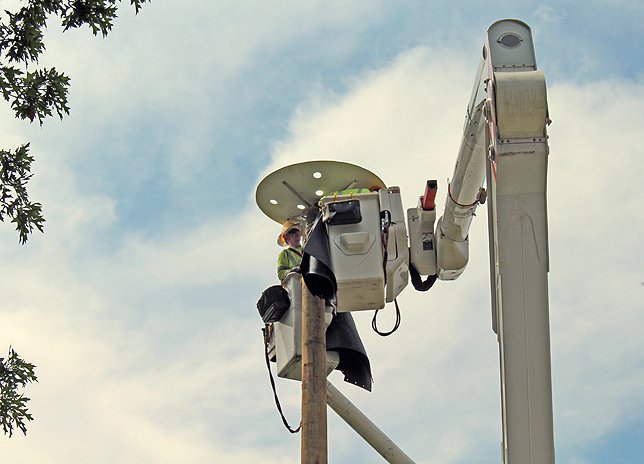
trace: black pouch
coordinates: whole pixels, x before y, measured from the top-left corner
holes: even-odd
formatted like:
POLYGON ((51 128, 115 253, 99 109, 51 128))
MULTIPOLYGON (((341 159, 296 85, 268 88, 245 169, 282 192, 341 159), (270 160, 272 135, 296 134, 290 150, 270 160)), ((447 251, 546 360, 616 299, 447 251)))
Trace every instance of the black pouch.
POLYGON ((362 219, 359 200, 349 200, 345 201, 333 202, 326 204, 323 213, 323 221, 329 225, 343 225, 360 223, 362 219))
POLYGON ((274 322, 279 320, 290 306, 290 300, 287 292, 281 285, 275 285, 265 289, 257 303, 257 307, 262 320, 266 323, 274 322))

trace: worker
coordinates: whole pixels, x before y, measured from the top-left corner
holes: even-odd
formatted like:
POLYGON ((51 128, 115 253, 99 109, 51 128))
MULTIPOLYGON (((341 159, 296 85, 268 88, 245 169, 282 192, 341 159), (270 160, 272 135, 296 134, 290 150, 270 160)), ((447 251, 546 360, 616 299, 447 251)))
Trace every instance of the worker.
POLYGON ((282 230, 277 239, 278 246, 288 247, 280 252, 278 257, 277 266, 277 274, 280 281, 283 281, 289 273, 295 269, 299 269, 300 264, 302 260, 301 232, 301 225, 288 219, 283 225, 282 230))

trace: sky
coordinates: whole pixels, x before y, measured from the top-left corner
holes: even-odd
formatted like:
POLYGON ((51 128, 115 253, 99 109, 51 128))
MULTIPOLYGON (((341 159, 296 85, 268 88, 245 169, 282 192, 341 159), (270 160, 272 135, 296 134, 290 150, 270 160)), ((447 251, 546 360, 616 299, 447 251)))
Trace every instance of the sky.
MULTIPOLYGON (((6 103, 0 109, 0 142, 5 150, 30 141, 35 160, 29 188, 32 200, 43 203, 46 229, 21 246, 11 224, 0 224, 0 354, 10 347, 37 366, 38 382, 25 389, 33 417, 26 436, 0 437, 0 459, 3 464, 114 463, 299 463, 300 438, 284 429, 275 406, 263 357, 262 324, 255 306, 262 290, 275 283, 278 224, 265 217, 253 202, 256 185, 269 172, 296 162, 327 159, 356 163, 378 174, 387 185, 401 186, 404 207, 414 207, 427 178, 439 179, 438 211, 444 207, 447 179, 452 176, 467 106, 487 27, 500 18, 520 18, 532 27, 538 66, 546 75, 549 109, 548 211, 550 256, 549 295, 556 462, 578 464, 638 464, 644 455, 644 272, 641 173, 644 169, 641 133, 644 96, 644 4, 639 1, 563 0, 555 3, 487 1, 274 1, 152 0, 137 16, 125 1, 112 33, 103 40, 86 29, 62 32, 57 20, 49 21, 42 66, 54 66, 71 77, 70 116, 38 125, 15 120, 6 103)), ((354 315, 372 366, 374 385, 370 393, 343 382, 337 371, 328 378, 417 463, 466 464, 502 462, 498 345, 491 327, 486 208, 479 208, 470 233, 470 264, 458 281, 437 283, 427 294, 408 288, 398 297, 403 321, 395 334, 381 339, 370 327, 372 311, 354 315)), ((330 463, 380 463, 385 461, 329 409, 328 448, 330 463)), ((300 422, 300 383, 278 378, 277 389, 289 422, 300 422)), ((393 323, 393 308, 379 314, 381 329, 393 323)), ((18 1, 0 0, 1 10, 14 8, 18 1)))

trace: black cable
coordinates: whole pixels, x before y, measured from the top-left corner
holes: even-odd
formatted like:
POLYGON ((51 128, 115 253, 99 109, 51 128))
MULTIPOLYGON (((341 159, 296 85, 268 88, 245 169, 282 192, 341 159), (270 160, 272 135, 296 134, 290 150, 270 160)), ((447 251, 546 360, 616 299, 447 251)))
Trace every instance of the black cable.
POLYGON ((410 279, 414 288, 418 291, 427 291, 433 286, 437 279, 437 275, 432 275, 428 276, 424 282, 421 276, 413 264, 410 263, 409 270, 410 279))
POLYGON ((396 299, 394 299, 395 306, 396 310, 396 321, 394 326, 392 330, 388 332, 380 332, 377 327, 377 315, 379 310, 374 311, 374 316, 372 320, 372 328, 378 335, 383 336, 388 336, 395 332, 399 328, 401 320, 400 310, 396 299))
POLYGON ((276 405, 285 426, 289 431, 290 433, 294 434, 299 432, 302 425, 301 420, 299 426, 295 429, 293 429, 288 422, 283 413, 279 399, 276 391, 276 387, 275 383, 270 366, 270 362, 268 354, 269 337, 268 332, 269 334, 268 323, 262 330, 264 337, 264 345, 265 359, 273 392, 276 405))

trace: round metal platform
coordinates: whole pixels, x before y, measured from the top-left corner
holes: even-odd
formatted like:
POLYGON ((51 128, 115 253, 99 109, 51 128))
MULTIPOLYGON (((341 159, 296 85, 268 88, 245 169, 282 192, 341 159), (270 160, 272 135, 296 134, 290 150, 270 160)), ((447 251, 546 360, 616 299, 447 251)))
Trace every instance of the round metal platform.
POLYGON ((304 212, 308 207, 316 205, 320 198, 330 193, 348 189, 377 187, 386 188, 384 182, 372 172, 359 166, 343 162, 323 160, 298 163, 284 167, 266 176, 259 184, 256 190, 256 201, 261 211, 276 222, 283 223, 288 219, 301 218, 304 212))

